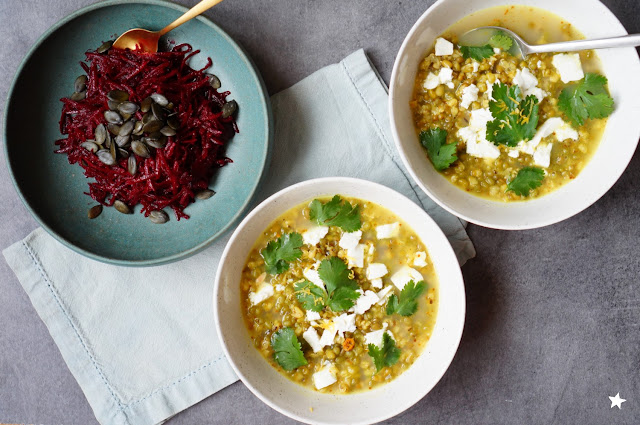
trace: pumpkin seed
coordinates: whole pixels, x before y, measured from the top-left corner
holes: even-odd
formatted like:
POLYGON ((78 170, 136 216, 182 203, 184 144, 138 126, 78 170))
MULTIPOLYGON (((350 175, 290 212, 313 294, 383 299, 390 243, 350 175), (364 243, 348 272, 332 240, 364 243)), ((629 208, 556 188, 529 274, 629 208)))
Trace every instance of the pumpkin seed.
POLYGON ((105 138, 104 145, 106 148, 110 148, 112 139, 110 133, 107 132, 105 138))
POLYGON ((86 91, 77 92, 76 90, 70 97, 71 100, 76 101, 80 101, 85 99, 86 97, 86 91))
POLYGON ((150 97, 146 97, 141 103, 140 108, 143 113, 147 113, 151 108, 152 102, 153 104, 153 99, 150 97))
POLYGON ((208 189, 198 191, 195 195, 195 198, 199 200, 205 200, 211 198, 216 192, 212 190, 208 189))
POLYGON ((89 209, 88 213, 88 217, 89 219, 93 219, 97 217, 101 214, 103 210, 103 206, 99 204, 98 204, 89 209))
POLYGON ((109 109, 113 111, 116 111, 121 102, 110 100, 108 100, 107 103, 109 109))
POLYGON ((229 117, 235 113, 237 109, 237 103, 234 99, 232 101, 225 103, 222 108, 222 117, 225 118, 229 117))
POLYGON ((106 136, 106 129, 104 125, 105 124, 99 124, 94 131, 95 140, 97 144, 103 144, 105 140, 106 136))
POLYGON ((127 164, 128 171, 131 175, 135 175, 137 172, 137 161, 134 155, 130 155, 128 159, 127 164))
POLYGON ((109 150, 103 149, 96 151, 97 158, 106 165, 111 166, 115 164, 115 160, 111 154, 109 150))
POLYGON ((125 91, 117 89, 111 91, 107 93, 107 98, 114 101, 123 102, 128 101, 129 97, 129 94, 125 91))
POLYGON ((109 132, 110 133, 115 136, 119 135, 122 127, 116 124, 109 123, 108 125, 107 123, 107 128, 109 132))
POLYGON ((119 135, 123 136, 127 136, 131 134, 134 128, 135 124, 134 120, 129 120, 124 123, 120 128, 119 135))
POLYGON ((119 157, 120 156, 123 158, 129 158, 130 156, 130 154, 128 150, 122 148, 118 148, 119 157))
POLYGON ((85 91, 86 87, 87 77, 86 75, 81 75, 76 78, 76 79, 74 83, 74 88, 75 92, 81 92, 85 91))
POLYGON ((169 217, 167 213, 161 210, 155 210, 150 212, 149 217, 149 218, 153 223, 158 224, 163 224, 169 221, 169 217))
POLYGON ((104 116, 107 122, 110 123, 117 124, 119 125, 123 123, 123 119, 122 118, 117 112, 109 110, 104 112, 104 116))
POLYGON ((161 149, 165 147, 167 142, 167 138, 163 136, 162 138, 157 139, 149 137, 145 138, 144 140, 146 144, 152 147, 157 149, 161 149))
POLYGON ((129 141, 130 137, 129 135, 121 135, 123 134, 119 135, 115 138, 115 141, 118 147, 122 148, 122 147, 126 146, 129 141))
POLYGON ((177 131, 179 128, 180 124, 178 119, 176 115, 174 114, 171 115, 167 117, 167 122, 168 126, 177 131))
POLYGON ((116 156, 116 143, 114 143, 112 142, 110 146, 110 153, 114 160, 115 162, 116 156))
POLYGON ((114 40, 111 40, 104 42, 101 46, 100 45, 96 51, 99 54, 107 52, 112 46, 114 42, 114 40))
POLYGON ((164 121, 166 117, 166 114, 163 108, 158 103, 154 103, 151 108, 152 112, 156 119, 160 121, 164 121))
POLYGON ((139 109, 138 105, 132 102, 126 101, 121 103, 118 107, 118 111, 122 114, 127 114, 131 115, 135 113, 139 109))
POLYGON ((169 102, 167 98, 164 96, 158 93, 153 93, 150 97, 155 103, 161 106, 167 106, 169 102))
POLYGON ((176 135, 176 131, 172 128, 170 126, 166 126, 160 129, 160 133, 164 135, 165 136, 174 136, 176 135))
POLYGON ((121 115, 124 121, 126 121, 130 119, 132 115, 131 114, 123 113, 121 115))
POLYGON ((154 119, 149 120, 143 127, 143 132, 150 133, 154 133, 152 132, 158 131, 164 126, 163 122, 160 121, 154 118, 154 119))
POLYGON ((93 153, 95 153, 99 150, 99 146, 95 143, 92 141, 86 141, 81 144, 81 146, 87 150, 93 153))
POLYGON ((143 133, 143 125, 144 125, 142 121, 136 121, 134 127, 133 131, 133 135, 142 135, 143 133))
POLYGON ((150 156, 149 150, 145 144, 139 141, 133 141, 131 144, 132 151, 137 155, 144 158, 149 158, 150 156))
POLYGON ((114 205, 115 209, 121 213, 126 214, 132 214, 132 212, 130 208, 123 202, 119 200, 116 200, 113 205, 114 205))
POLYGON ((217 76, 213 74, 210 74, 209 78, 209 82, 212 88, 217 89, 219 89, 221 86, 221 82, 217 76))

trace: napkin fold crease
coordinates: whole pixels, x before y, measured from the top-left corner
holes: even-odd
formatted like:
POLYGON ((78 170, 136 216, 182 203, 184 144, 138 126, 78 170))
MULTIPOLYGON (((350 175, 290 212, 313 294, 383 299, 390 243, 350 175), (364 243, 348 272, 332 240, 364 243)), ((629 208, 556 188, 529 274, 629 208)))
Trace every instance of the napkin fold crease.
MULTIPOLYGON (((230 234, 225 235, 201 253, 172 264, 146 268, 127 268, 105 264, 86 258, 63 246, 42 229, 37 229, 24 239, 3 250, 4 255, 46 326, 101 424, 108 425, 149 425, 161 422, 234 382, 237 378, 224 355, 214 327, 212 305, 213 283, 218 261, 230 234)), ((381 183, 404 194, 426 210, 447 235, 461 264, 476 254, 462 222, 433 203, 412 180, 405 170, 392 142, 387 109, 387 88, 361 49, 337 64, 328 66, 272 97, 275 125, 275 140, 272 161, 263 186, 253 201, 259 202, 286 186, 312 178, 330 176, 358 177, 381 183)))

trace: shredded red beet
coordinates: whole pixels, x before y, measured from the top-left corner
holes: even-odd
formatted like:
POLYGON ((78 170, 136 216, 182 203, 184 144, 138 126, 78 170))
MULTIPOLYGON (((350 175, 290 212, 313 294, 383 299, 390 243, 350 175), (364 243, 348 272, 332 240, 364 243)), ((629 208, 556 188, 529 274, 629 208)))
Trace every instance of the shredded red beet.
MULTIPOLYGON (((221 109, 229 92, 219 92, 210 85, 209 76, 205 71, 213 64, 209 57, 205 68, 194 70, 188 64, 189 58, 200 52, 187 44, 180 44, 167 52, 149 53, 111 48, 106 53, 86 52, 87 62, 80 63, 87 75, 86 98, 77 102, 68 98, 60 99, 64 103, 59 131, 69 137, 56 141, 57 153, 67 153, 69 163, 81 165, 87 178, 94 178, 95 182, 89 183, 89 195, 99 203, 110 207, 117 199, 132 207, 140 202, 145 217, 152 211, 170 207, 174 210, 177 219, 190 217, 183 210, 193 201, 196 192, 206 189, 216 169, 232 161, 224 155, 224 146, 238 131, 233 115, 223 119, 221 109), (149 159, 136 155, 138 170, 134 176, 128 173, 127 158, 119 157, 115 165, 109 166, 100 161, 96 155, 80 145, 94 138, 94 131, 99 124, 107 124, 103 113, 108 110, 107 95, 111 90, 123 90, 129 94, 129 101, 138 104, 153 93, 163 94, 173 104, 179 121, 177 135, 168 137, 166 147, 152 150, 149 159)), ((143 114, 139 109, 135 114, 136 120, 142 120, 143 114)))

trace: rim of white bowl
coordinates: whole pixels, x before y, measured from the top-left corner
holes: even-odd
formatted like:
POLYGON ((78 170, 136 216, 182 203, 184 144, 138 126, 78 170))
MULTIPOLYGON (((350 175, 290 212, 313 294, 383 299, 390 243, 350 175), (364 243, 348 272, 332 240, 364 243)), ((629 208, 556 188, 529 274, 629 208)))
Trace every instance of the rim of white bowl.
MULTIPOLYGON (((329 183, 353 183, 357 185, 367 186, 403 199, 412 204, 421 211, 425 219, 438 235, 446 241, 445 247, 446 253, 456 261, 455 281, 448 282, 447 284, 458 284, 462 294, 460 301, 462 314, 461 319, 455 328, 449 330, 456 337, 454 347, 442 363, 443 367, 442 371, 432 385, 428 385, 414 393, 417 395, 398 407, 389 409, 385 414, 366 420, 348 422, 352 425, 362 425, 376 423, 392 418, 407 410, 426 396, 437 385, 448 370, 456 355, 462 338, 466 316, 466 292, 462 272, 458 264, 456 255, 450 243, 436 222, 425 211, 404 195, 384 185, 361 179, 346 177, 326 177, 308 180, 283 188, 263 201, 250 212, 236 228, 226 245, 221 257, 216 274, 213 295, 213 313, 216 330, 225 355, 229 363, 244 385, 263 402, 276 411, 288 417, 304 423, 323 425, 334 425, 341 422, 330 422, 320 421, 294 413, 280 406, 256 388, 238 366, 230 354, 222 332, 218 306, 218 296, 223 266, 231 248, 238 237, 248 225, 268 204, 289 193, 311 186, 329 183)), ((418 358, 426 352, 426 345, 418 358)), ((411 367, 403 373, 411 373, 411 367)), ((265 367, 271 367, 266 361, 265 367)), ((299 385, 292 381, 292 385, 299 385)), ((404 220, 402 216, 398 216, 404 220)))
MULTIPOLYGON (((614 173, 608 175, 610 180, 602 190, 593 194, 584 202, 568 208, 563 212, 552 218, 528 223, 506 224, 482 220, 459 211, 445 202, 435 193, 428 189, 411 166, 408 159, 407 154, 400 140, 393 100, 396 96, 396 86, 399 75, 399 70, 401 59, 404 55, 413 37, 420 29, 426 19, 438 8, 450 0, 438 0, 427 9, 414 24, 404 40, 395 59, 390 81, 388 107, 392 133, 396 147, 403 163, 415 183, 435 202, 444 209, 462 219, 484 227, 505 230, 524 230, 545 227, 573 217, 591 206, 607 193, 620 178, 628 166, 633 157, 640 138, 640 125, 636 125, 635 145, 629 156, 620 162, 614 173)), ((592 0, 594 4, 602 6, 611 19, 617 24, 617 28, 611 28, 611 36, 628 34, 621 22, 611 10, 599 0, 592 0)), ((514 0, 505 2, 503 6, 518 4, 533 6, 546 10, 542 7, 514 0)), ((637 75, 640 75, 640 59, 635 52, 635 63, 637 70, 637 75)), ((494 6, 486 6, 475 9, 471 13, 494 6)), ((521 201, 516 203, 536 202, 535 199, 528 201, 521 201)), ((489 201, 499 205, 506 204, 496 201, 489 201)), ((448 25, 454 25, 454 21, 448 25)), ((590 157, 589 162, 594 159, 590 157)))

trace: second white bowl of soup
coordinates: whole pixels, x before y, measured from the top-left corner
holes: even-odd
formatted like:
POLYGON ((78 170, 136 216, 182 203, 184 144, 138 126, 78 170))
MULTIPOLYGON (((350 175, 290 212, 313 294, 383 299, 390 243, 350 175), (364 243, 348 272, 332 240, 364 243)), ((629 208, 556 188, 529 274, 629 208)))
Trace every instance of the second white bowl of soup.
POLYGON ((221 259, 214 294, 214 309, 219 334, 228 359, 244 383, 263 401, 280 412, 303 422, 328 424, 377 422, 398 414, 418 401, 438 382, 452 360, 461 337, 465 308, 464 286, 456 257, 444 234, 424 211, 405 197, 386 187, 362 180, 346 178, 328 178, 307 181, 282 190, 256 207, 239 226, 232 236, 221 259))
POLYGON ((532 44, 627 34, 611 12, 597 0, 559 2, 550 0, 505 2, 489 0, 470 3, 462 0, 440 0, 418 20, 405 40, 396 60, 391 81, 390 110, 394 138, 405 164, 420 187, 441 206, 462 218, 484 226, 507 229, 533 228, 551 224, 572 216, 592 204, 614 184, 626 167, 635 150, 640 132, 640 122, 632 118, 640 108, 640 87, 635 83, 640 67, 635 49, 614 49, 566 54, 544 54, 530 56, 523 60, 510 55, 504 38, 496 37, 482 46, 470 49, 458 46, 458 37, 474 27, 493 25, 505 27, 514 31, 532 44))

